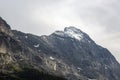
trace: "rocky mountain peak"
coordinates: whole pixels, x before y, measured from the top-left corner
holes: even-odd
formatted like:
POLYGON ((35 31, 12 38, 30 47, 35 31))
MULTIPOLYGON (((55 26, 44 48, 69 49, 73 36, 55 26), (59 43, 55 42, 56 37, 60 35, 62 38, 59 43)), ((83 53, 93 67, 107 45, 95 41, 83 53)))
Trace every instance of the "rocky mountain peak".
POLYGON ((79 29, 76 28, 72 26, 68 27, 65 27, 64 29, 64 33, 68 36, 72 38, 74 38, 78 40, 81 40, 83 37, 83 32, 79 29))
POLYGON ((77 29, 77 28, 73 26, 68 26, 70 27, 65 27, 64 30, 64 32, 70 32, 71 31, 77 34, 82 33, 84 33, 79 29, 77 29))
POLYGON ((75 39, 80 41, 81 40, 85 37, 85 33, 81 31, 81 30, 76 28, 72 26, 68 26, 70 27, 66 27, 65 26, 64 31, 56 31, 51 35, 56 35, 62 37, 67 37, 75 39))

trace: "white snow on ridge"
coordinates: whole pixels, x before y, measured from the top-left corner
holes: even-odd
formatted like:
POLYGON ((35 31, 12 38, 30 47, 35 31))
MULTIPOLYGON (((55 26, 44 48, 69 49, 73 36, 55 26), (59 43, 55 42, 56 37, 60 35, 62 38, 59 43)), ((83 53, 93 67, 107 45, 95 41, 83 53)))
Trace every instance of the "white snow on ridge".
POLYGON ((36 48, 40 47, 39 46, 39 44, 33 46, 36 48))
POLYGON ((70 37, 74 38, 80 41, 83 37, 82 35, 84 35, 82 33, 80 34, 75 33, 74 31, 69 29, 70 30, 65 31, 65 35, 66 34, 70 37))
POLYGON ((82 31, 74 27, 67 27, 63 30, 65 31, 55 31, 54 34, 65 37, 70 37, 76 39, 80 41, 82 38, 83 40, 83 35, 84 35, 82 31))
POLYGON ((64 35, 63 31, 55 31, 54 34, 62 36, 64 36, 64 35))

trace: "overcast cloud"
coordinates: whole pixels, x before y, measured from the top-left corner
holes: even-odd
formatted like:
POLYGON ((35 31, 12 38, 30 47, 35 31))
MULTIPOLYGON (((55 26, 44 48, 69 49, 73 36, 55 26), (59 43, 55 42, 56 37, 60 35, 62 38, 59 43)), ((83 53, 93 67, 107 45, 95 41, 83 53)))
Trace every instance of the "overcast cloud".
POLYGON ((109 49, 117 59, 120 62, 120 37, 120 1, 118 0, 0 0, 0 16, 2 17, 11 25, 12 29, 15 29, 23 31, 23 32, 27 32, 39 35, 48 35, 55 31, 56 30, 63 30, 64 27, 69 26, 75 26, 90 35, 91 38, 97 43, 109 49))

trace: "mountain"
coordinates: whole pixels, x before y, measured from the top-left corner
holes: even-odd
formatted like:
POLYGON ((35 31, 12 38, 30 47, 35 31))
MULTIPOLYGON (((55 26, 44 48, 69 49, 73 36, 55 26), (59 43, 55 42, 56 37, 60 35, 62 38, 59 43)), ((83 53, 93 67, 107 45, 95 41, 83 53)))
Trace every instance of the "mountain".
MULTIPOLYGON (((20 31, 15 30, 11 30, 10 26, 1 18, 0 19, 0 65, 4 67, 0 68, 2 74, 6 76, 13 74, 14 74, 14 76, 22 80, 21 75, 26 80, 30 80, 30 75, 31 77, 38 76, 51 76, 52 78, 53 79, 48 79, 51 80, 65 80, 65 78, 68 80, 119 80, 120 78, 120 65, 116 60, 112 54, 105 48, 102 47, 98 45, 85 33, 79 29, 76 28, 72 26, 68 27, 65 28, 64 31, 56 31, 50 35, 37 36, 29 33, 24 33, 20 31), (27 79, 25 76, 22 75, 27 75, 27 79)), ((32 80, 39 80, 44 79, 42 80, 49 80, 44 78, 42 77, 36 78, 38 79, 33 78, 32 80)), ((9 76, 12 77, 13 79, 13 76, 9 76)))

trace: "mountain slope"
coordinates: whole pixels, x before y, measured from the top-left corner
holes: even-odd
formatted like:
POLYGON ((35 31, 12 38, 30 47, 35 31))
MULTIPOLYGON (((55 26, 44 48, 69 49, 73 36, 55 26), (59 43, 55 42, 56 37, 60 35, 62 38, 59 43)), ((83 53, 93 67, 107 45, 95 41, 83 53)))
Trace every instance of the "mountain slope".
MULTIPOLYGON (((63 30, 65 31, 57 31, 52 34, 48 36, 36 36, 29 34, 25 34, 17 31, 12 31, 17 35, 15 36, 19 36, 19 39, 23 42, 28 46, 29 46, 33 49, 39 52, 45 53, 46 54, 52 58, 50 59, 57 59, 61 60, 70 67, 72 71, 68 71, 68 74, 67 76, 70 75, 69 72, 74 72, 71 74, 75 74, 78 78, 83 77, 85 77, 85 79, 91 79, 104 80, 102 79, 109 80, 119 80, 120 78, 120 74, 119 69, 120 71, 120 66, 119 64, 113 56, 107 49, 102 47, 98 45, 85 33, 78 29, 74 27, 67 27, 63 30), (27 35, 27 39, 25 36, 27 35), (22 34, 24 35, 21 35, 22 34)), ((57 67, 59 71, 59 66, 57 63, 57 67)))
POLYGON ((48 36, 44 35, 42 36, 38 36, 26 33, 21 32, 16 30, 11 30, 9 25, 1 18, 0 19, 0 65, 2 66, 0 69, 2 75, 3 73, 3 77, 0 76, 1 79, 5 79, 4 77, 8 76, 13 79, 15 78, 18 80, 22 79, 29 80, 30 77, 38 76, 44 76, 44 78, 41 77, 36 79, 35 78, 32 80, 42 80, 40 79, 46 80, 45 76, 50 76, 53 78, 50 80, 64 80, 64 78, 56 77, 57 76, 65 77, 69 80, 119 80, 120 78, 120 66, 119 64, 114 57, 107 49, 102 47, 98 45, 85 33, 79 29, 78 29, 74 27, 67 27, 62 31, 56 31, 50 35, 48 36), (45 74, 41 75, 41 73, 45 74), (25 76, 22 75, 27 75, 25 76))

